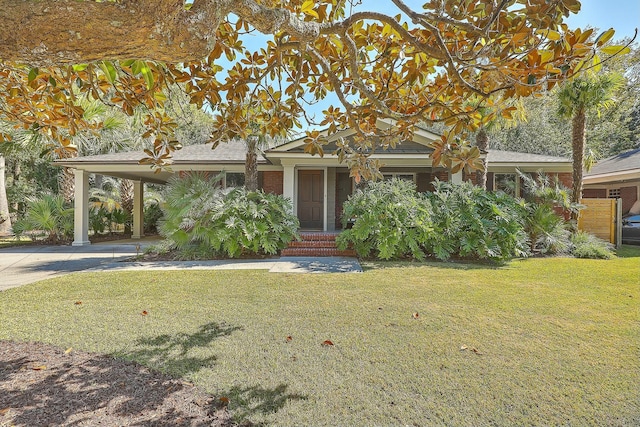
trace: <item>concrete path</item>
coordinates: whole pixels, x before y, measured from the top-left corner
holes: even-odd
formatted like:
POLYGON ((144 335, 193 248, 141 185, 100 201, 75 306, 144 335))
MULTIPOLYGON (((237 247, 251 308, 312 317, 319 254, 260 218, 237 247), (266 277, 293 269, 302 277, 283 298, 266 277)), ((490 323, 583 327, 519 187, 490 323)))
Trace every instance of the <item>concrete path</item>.
POLYGON ((361 266, 356 258, 334 257, 285 257, 254 260, 232 260, 165 262, 120 262, 136 255, 138 243, 140 254, 145 246, 154 243, 153 241, 130 241, 95 244, 81 247, 63 246, 22 246, 0 249, 0 291, 64 274, 83 271, 91 272, 100 271, 115 271, 134 270, 138 271, 155 270, 171 270, 190 269, 197 270, 262 269, 272 272, 303 273, 331 273, 362 272, 361 266))

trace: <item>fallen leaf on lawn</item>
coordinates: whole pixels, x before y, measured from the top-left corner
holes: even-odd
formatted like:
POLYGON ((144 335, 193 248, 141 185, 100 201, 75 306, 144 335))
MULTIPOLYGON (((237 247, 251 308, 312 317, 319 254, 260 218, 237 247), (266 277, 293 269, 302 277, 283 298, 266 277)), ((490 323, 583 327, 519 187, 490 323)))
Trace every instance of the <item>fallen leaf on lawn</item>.
POLYGON ((219 400, 220 405, 223 406, 228 406, 230 402, 229 398, 225 397, 220 397, 219 400))
POLYGON ((40 366, 35 366, 31 367, 31 369, 37 371, 45 370, 48 368, 44 365, 38 365, 40 366))
POLYGON ((419 314, 418 312, 414 312, 412 315, 412 316, 414 319, 418 319, 419 318, 419 314))
POLYGON ((328 340, 326 340, 321 344, 324 346, 332 346, 334 345, 332 341, 328 340))
POLYGON ((145 310, 141 312, 141 315, 144 316, 148 315, 148 312, 145 310))
POLYGON ((11 408, 4 408, 6 409, 1 409, 0 412, 0 416, 4 416, 5 415, 9 412, 11 408))
POLYGON ((288 342, 292 341, 292 336, 287 336, 286 338, 286 342, 288 342))
POLYGON ((469 348, 465 345, 463 345, 460 347, 460 351, 463 351, 468 349, 469 348))
POLYGON ((81 305, 82 303, 82 301, 77 301, 73 304, 77 305, 81 305))
POLYGON ((471 351, 476 354, 479 355, 481 355, 484 354, 475 348, 472 348, 471 351))
POLYGON ((69 348, 65 350, 64 354, 68 354, 72 352, 73 350, 72 346, 71 348, 70 346, 69 348))

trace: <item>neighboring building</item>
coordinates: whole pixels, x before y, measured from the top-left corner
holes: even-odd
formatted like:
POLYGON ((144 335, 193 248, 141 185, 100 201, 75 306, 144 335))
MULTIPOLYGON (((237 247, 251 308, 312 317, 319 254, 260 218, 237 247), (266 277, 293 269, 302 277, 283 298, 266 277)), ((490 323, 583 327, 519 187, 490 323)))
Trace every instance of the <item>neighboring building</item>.
MULTIPOLYGON (((348 139, 355 132, 347 130, 332 136, 324 149, 324 157, 312 156, 304 152, 304 137, 268 150, 258 157, 259 183, 264 191, 281 194, 291 199, 302 229, 332 231, 341 228, 340 217, 343 204, 354 190, 355 184, 346 166, 340 163, 336 155, 332 154, 336 146, 335 141, 340 137, 348 139)), ((194 171, 207 171, 213 174, 225 172, 224 185, 240 185, 244 182, 245 146, 241 141, 220 145, 213 151, 210 144, 186 147, 174 153, 171 171, 166 170, 156 173, 146 165, 140 165, 137 161, 146 156, 142 151, 81 157, 56 161, 58 165, 67 166, 76 169, 76 223, 74 245, 88 244, 88 174, 95 173, 134 180, 136 198, 134 212, 133 238, 142 237, 142 194, 144 182, 165 184, 175 173, 194 171)), ((385 178, 397 177, 415 182, 419 192, 429 190, 434 179, 462 182, 463 178, 461 172, 451 177, 447 170, 432 165, 430 143, 441 137, 436 134, 418 128, 413 140, 400 143, 394 148, 378 151, 371 156, 385 164, 381 171, 385 178)), ((531 154, 490 150, 485 155, 488 159, 488 189, 504 189, 519 195, 521 181, 517 178, 516 169, 532 173, 539 171, 558 176, 565 185, 571 187, 571 159, 531 154)))
POLYGON ((584 188, 583 193, 583 198, 618 198, 622 199, 622 211, 623 215, 627 213, 640 198, 640 148, 628 151, 603 160, 599 162, 584 176, 583 181, 584 188))

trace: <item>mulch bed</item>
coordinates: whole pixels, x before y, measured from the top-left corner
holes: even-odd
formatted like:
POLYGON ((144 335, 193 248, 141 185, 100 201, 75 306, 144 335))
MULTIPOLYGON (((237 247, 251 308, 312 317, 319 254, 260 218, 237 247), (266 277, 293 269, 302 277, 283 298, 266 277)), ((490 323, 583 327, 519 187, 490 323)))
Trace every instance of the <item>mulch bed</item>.
POLYGON ((233 425, 226 407, 218 400, 190 384, 150 370, 138 364, 117 360, 106 356, 77 351, 60 349, 46 344, 0 341, 0 426, 150 426, 228 427, 233 425))

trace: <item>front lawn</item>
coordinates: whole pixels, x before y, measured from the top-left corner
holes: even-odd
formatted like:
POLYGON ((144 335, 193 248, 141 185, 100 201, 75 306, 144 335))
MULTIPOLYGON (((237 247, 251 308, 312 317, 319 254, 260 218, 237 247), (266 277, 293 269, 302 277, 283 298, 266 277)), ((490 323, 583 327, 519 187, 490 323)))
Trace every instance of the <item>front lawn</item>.
POLYGON ((529 425, 614 426, 640 425, 640 248, 624 247, 623 257, 609 261, 562 258, 518 260, 501 267, 440 263, 377 264, 362 274, 278 274, 254 271, 182 271, 91 273, 69 275, 0 293, 0 339, 40 341, 67 348, 110 354, 135 361, 192 382, 218 397, 227 397, 235 420, 280 425, 529 425))

